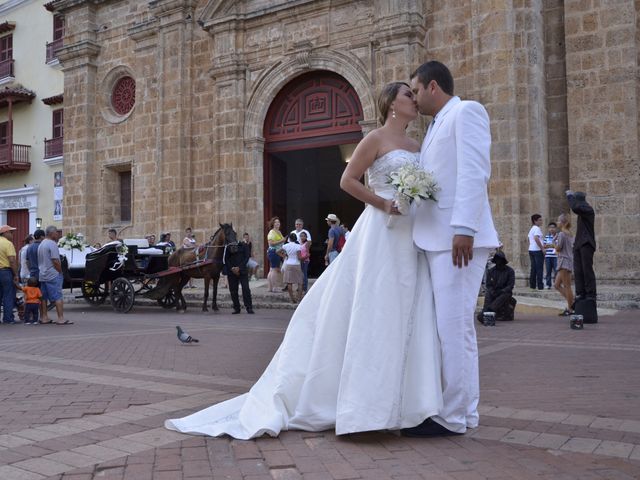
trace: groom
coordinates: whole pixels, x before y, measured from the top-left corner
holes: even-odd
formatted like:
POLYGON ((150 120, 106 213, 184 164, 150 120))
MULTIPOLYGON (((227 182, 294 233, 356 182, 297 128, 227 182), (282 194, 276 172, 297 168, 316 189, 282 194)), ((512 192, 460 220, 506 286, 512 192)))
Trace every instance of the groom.
POLYGON ((430 61, 420 66, 411 76, 411 85, 419 112, 433 117, 421 148, 421 166, 433 173, 441 189, 435 201, 421 202, 415 213, 413 232, 414 242, 426 255, 433 283, 437 326, 442 352, 443 407, 439 415, 428 419, 420 425, 402 431, 409 436, 423 436, 459 434, 478 426, 479 377, 477 344, 474 323, 474 313, 480 286, 490 250, 499 245, 488 199, 487 186, 490 175, 490 151, 491 141, 489 117, 483 106, 475 101, 461 101, 454 93, 454 81, 448 68, 440 62, 430 61))

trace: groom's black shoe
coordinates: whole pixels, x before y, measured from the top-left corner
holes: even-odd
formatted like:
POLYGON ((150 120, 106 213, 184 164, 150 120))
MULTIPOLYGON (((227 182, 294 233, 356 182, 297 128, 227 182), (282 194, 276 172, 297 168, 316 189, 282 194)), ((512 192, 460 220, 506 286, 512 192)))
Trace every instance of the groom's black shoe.
POLYGON ((428 437, 439 436, 460 435, 464 434, 451 431, 429 418, 427 418, 423 423, 417 426, 409 428, 401 429, 401 435, 408 437, 428 437))

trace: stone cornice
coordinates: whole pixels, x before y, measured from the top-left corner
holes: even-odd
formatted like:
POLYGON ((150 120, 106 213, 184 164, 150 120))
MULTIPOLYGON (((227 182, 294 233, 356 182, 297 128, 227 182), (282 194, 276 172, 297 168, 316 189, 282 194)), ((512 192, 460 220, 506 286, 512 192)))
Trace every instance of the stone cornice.
POLYGON ((236 54, 232 54, 221 58, 217 58, 215 64, 208 72, 211 78, 215 80, 219 80, 233 78, 240 78, 244 76, 247 66, 242 56, 236 54))
POLYGON ((287 2, 283 2, 254 11, 248 12, 242 12, 238 6, 239 2, 232 0, 210 0, 203 10, 197 22, 204 30, 208 31, 214 26, 218 24, 234 20, 243 21, 284 11, 310 4, 318 3, 318 0, 291 0, 287 2))
POLYGON ((65 68, 71 65, 65 65, 66 62, 71 62, 77 59, 86 58, 85 63, 89 63, 89 61, 97 56, 100 50, 100 45, 96 42, 92 40, 84 40, 70 45, 64 46, 57 51, 57 55, 65 68))
POLYGON ((49 3, 49 9, 54 12, 58 12, 63 13, 73 9, 80 6, 87 4, 97 5, 110 2, 114 0, 56 0, 49 3))
POLYGON ((197 0, 153 0, 149 2, 149 9, 155 16, 160 17, 173 14, 173 13, 181 11, 191 11, 195 9, 197 5, 197 0))
POLYGON ((153 36, 157 34, 159 25, 159 22, 157 18, 153 18, 148 20, 137 23, 133 25, 128 29, 128 33, 131 38, 138 42, 144 40, 153 36))

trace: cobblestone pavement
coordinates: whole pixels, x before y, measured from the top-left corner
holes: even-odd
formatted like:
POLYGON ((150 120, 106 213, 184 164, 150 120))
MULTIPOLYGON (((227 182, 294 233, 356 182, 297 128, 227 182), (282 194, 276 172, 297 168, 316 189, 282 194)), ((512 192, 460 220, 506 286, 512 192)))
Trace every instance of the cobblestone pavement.
POLYGON ((95 310, 83 305, 70 305, 65 314, 77 324, 69 326, 0 325, 0 480, 103 480, 304 479, 309 480, 362 478, 369 479, 640 479, 640 311, 628 311, 605 317, 581 331, 570 330, 566 319, 547 314, 520 315, 516 322, 478 329, 481 360, 481 427, 461 437, 407 440, 387 431, 337 437, 332 433, 284 432, 278 439, 264 438, 248 442, 187 436, 163 429, 164 418, 181 416, 247 390, 261 372, 279 344, 292 311, 261 310, 255 315, 231 315, 228 309, 215 314, 192 309, 186 314, 138 305, 127 315, 114 314, 107 305, 95 310), (185 346, 178 343, 174 328, 178 323, 201 342, 197 345, 185 346))

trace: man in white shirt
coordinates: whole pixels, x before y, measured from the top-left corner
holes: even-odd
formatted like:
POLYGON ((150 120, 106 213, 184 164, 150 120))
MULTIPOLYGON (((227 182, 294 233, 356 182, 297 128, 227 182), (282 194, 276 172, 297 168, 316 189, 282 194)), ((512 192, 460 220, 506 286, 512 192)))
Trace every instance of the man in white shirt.
POLYGON ((535 214, 531 216, 532 226, 528 234, 530 264, 531 262, 529 284, 531 289, 543 290, 544 288, 543 279, 544 257, 543 234, 541 228, 543 220, 541 214, 535 214))
POLYGON ((303 219, 299 218, 295 220, 295 229, 290 232, 295 234, 297 238, 298 243, 300 243, 300 235, 302 232, 306 233, 308 242, 309 241, 310 243, 312 240, 311 236, 308 230, 304 229, 304 224, 303 219))

